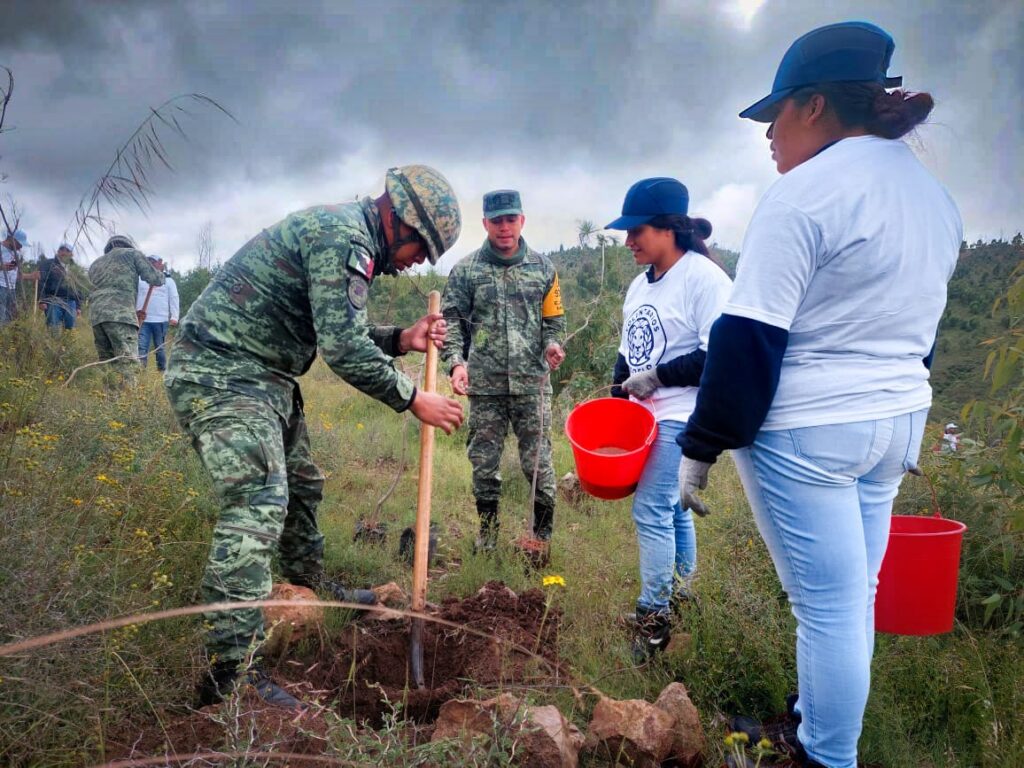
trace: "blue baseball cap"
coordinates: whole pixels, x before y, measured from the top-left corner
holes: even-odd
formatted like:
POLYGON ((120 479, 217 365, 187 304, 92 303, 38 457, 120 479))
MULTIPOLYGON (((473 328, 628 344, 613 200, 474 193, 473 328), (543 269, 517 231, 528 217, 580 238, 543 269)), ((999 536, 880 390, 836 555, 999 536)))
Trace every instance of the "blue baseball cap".
POLYGON ((646 223, 657 216, 673 214, 687 215, 689 198, 687 187, 677 180, 669 177, 653 177, 636 182, 628 191, 623 204, 621 216, 607 225, 606 229, 628 230, 646 223))
POLYGON ((22 229, 18 229, 10 233, 10 237, 13 237, 16 242, 18 242, 21 247, 24 247, 28 245, 28 236, 22 229))
POLYGON ((887 88, 901 86, 903 77, 888 77, 887 72, 895 46, 893 39, 886 31, 868 22, 850 21, 820 27, 801 36, 787 50, 778 68, 770 94, 741 112, 739 116, 759 122, 772 122, 776 116, 779 103, 799 88, 819 83, 844 82, 876 82, 887 88))

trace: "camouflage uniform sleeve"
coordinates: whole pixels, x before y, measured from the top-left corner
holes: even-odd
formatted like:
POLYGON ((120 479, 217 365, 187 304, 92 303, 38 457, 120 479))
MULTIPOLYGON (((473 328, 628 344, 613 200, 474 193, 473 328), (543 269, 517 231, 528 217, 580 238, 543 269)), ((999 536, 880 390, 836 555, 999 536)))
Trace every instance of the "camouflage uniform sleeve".
POLYGON ((392 358, 404 355, 399 348, 399 336, 403 328, 396 326, 387 326, 371 325, 369 328, 369 336, 373 343, 387 355, 392 358))
POLYGON ((451 271, 442 296, 441 311, 447 323, 447 335, 439 357, 447 364, 449 373, 454 366, 467 364, 463 353, 467 340, 464 330, 470 327, 469 322, 472 312, 472 299, 466 276, 465 260, 456 264, 451 271))
POLYGON ((542 340, 544 349, 555 343, 562 345, 565 333, 566 323, 557 272, 551 264, 551 279, 548 283, 542 308, 542 340))
POLYGON ((156 286, 162 286, 165 282, 165 276, 153 266, 151 262, 139 251, 133 250, 132 255, 136 270, 139 277, 151 285, 156 286))
POLYGON ((368 296, 372 265, 371 249, 368 242, 363 243, 359 232, 350 227, 325 225, 305 232, 300 240, 304 259, 308 266, 309 296, 318 346, 323 357, 333 371, 351 385, 399 412, 408 408, 415 396, 415 387, 408 377, 395 369, 392 361, 371 337, 365 308, 368 296))

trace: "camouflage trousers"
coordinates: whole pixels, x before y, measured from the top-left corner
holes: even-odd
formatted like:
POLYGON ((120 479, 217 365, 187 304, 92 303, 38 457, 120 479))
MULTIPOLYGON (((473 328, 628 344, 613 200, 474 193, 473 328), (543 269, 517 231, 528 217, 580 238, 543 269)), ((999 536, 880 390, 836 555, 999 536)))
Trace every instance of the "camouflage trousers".
MULTIPOLYGON (((260 600, 269 596, 272 586, 271 564, 276 555, 284 578, 302 583, 314 583, 322 574, 324 540, 317 527, 316 510, 322 496, 324 477, 311 460, 310 444, 298 389, 290 416, 285 421, 264 401, 225 390, 214 389, 178 380, 168 380, 168 395, 174 412, 213 479, 221 507, 202 583, 203 602, 260 600)), ((204 614, 208 626, 206 644, 210 661, 244 659, 250 649, 264 640, 264 621, 260 609, 204 614)))
POLYGON ((555 480, 551 444, 551 404, 549 395, 507 395, 487 396, 470 396, 468 456, 472 466, 473 494, 478 501, 499 501, 501 493, 500 464, 509 423, 517 439, 520 465, 528 483, 532 484, 536 465, 537 478, 536 501, 553 508, 555 501, 555 480))
POLYGON ((113 358, 120 358, 108 364, 109 369, 118 372, 129 382, 134 381, 138 372, 138 327, 127 323, 111 322, 101 322, 92 326, 94 341, 99 360, 109 360, 113 358))

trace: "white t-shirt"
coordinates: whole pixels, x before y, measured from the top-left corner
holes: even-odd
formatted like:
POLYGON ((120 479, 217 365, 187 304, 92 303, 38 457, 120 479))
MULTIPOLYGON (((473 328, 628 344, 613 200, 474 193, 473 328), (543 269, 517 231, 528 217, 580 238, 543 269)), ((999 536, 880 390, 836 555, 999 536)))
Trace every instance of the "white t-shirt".
MULTIPOLYGON (((713 262, 699 253, 689 252, 656 281, 649 283, 647 271, 637 276, 628 289, 623 308, 624 321, 619 351, 624 357, 632 374, 647 370, 699 349, 706 350, 711 326, 721 313, 731 290, 731 279, 713 262)), ((650 408, 658 421, 673 420, 685 422, 694 410, 698 387, 661 387, 647 400, 638 402, 650 408)))
MULTIPOLYGON (((14 269, 10 270, 4 269, 0 271, 0 287, 11 289, 15 289, 18 276, 18 270, 14 269)), ((17 263, 16 254, 4 246, 0 246, 0 260, 4 267, 17 263)))
MULTIPOLYGON (((179 297, 175 281, 167 276, 163 286, 154 286, 146 311, 146 316, 143 322, 160 323, 179 320, 179 297)), ((139 279, 137 293, 137 311, 142 309, 151 284, 139 279)))
POLYGON ((867 136, 844 139, 781 177, 764 195, 746 231, 732 296, 722 312, 758 321, 790 331, 779 384, 763 429, 776 430, 885 418, 928 407, 932 401, 928 373, 922 362, 931 350, 946 302, 946 287, 957 262, 963 232, 960 214, 945 188, 928 172, 903 141, 867 136))

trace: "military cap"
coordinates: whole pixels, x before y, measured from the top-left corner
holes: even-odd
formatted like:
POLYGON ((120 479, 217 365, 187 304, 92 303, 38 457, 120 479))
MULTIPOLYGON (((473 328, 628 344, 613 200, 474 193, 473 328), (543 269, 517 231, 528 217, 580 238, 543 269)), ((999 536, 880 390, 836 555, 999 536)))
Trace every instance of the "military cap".
POLYGON ((485 218, 491 219, 501 216, 512 214, 522 214, 523 210, 519 191, 506 189, 488 192, 483 197, 483 211, 485 218))

